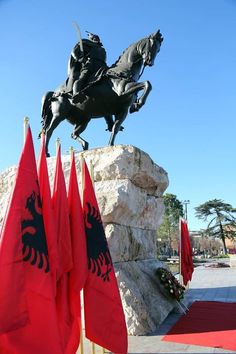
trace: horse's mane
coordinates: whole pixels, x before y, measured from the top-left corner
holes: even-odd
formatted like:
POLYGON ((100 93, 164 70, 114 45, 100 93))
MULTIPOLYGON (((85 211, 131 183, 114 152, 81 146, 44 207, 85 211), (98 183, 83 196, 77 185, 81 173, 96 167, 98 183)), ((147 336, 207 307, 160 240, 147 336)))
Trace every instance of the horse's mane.
POLYGON ((115 62, 115 63, 112 64, 110 68, 112 68, 116 66, 117 64, 118 63, 119 63, 121 58, 125 55, 127 51, 129 51, 131 47, 139 46, 144 43, 142 42, 146 42, 147 39, 149 39, 149 37, 146 37, 130 45, 123 51, 115 62))

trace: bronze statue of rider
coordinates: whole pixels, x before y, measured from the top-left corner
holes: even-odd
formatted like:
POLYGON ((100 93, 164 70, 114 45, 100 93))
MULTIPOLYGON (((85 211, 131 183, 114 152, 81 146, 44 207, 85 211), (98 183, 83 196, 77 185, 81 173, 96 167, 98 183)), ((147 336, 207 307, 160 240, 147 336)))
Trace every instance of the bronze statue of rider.
POLYGON ((77 103, 79 99, 80 93, 90 82, 96 81, 96 76, 97 78, 103 69, 107 69, 106 58, 106 52, 100 40, 99 36, 86 31, 88 34, 88 39, 84 39, 77 43, 73 49, 71 55, 69 63, 68 78, 66 86, 66 92, 72 94, 72 102, 77 103))

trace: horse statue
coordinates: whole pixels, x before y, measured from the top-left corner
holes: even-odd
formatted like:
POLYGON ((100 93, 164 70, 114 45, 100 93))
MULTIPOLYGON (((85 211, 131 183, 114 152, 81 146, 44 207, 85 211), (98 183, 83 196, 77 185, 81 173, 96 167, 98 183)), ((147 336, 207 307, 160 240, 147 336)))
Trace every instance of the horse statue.
POLYGON ((137 82, 146 66, 153 66, 156 55, 160 50, 161 44, 163 40, 162 34, 158 31, 139 41, 131 45, 123 52, 115 63, 111 67, 107 67, 97 79, 91 82, 76 95, 76 100, 65 90, 66 84, 62 84, 56 92, 50 91, 45 94, 42 100, 42 130, 45 134, 45 144, 47 156, 50 156, 48 150, 48 145, 54 129, 65 119, 73 125, 74 129, 71 137, 80 142, 84 150, 87 150, 89 145, 80 135, 86 128, 91 119, 104 117, 107 124, 107 130, 111 131, 109 145, 114 145, 115 139, 118 132, 123 129, 122 125, 128 113, 136 112, 144 105, 152 87, 150 81, 137 82), (142 91, 141 97, 138 97, 138 91, 142 91))

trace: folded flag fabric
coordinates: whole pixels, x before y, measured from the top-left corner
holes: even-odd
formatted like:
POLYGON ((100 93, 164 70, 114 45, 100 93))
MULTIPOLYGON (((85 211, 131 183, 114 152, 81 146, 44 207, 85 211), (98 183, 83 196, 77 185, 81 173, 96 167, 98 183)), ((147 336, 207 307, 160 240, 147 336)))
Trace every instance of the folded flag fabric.
POLYGON ((50 267, 50 271, 52 278, 53 285, 54 291, 54 295, 56 295, 56 281, 58 266, 59 268, 58 261, 58 253, 57 240, 56 225, 52 206, 50 185, 49 180, 48 170, 46 157, 45 144, 45 138, 42 132, 41 139, 41 148, 38 161, 38 175, 40 191, 42 202, 42 213, 47 240, 49 259, 50 267))
POLYGON ((72 157, 68 190, 68 199, 70 222, 71 241, 72 247, 73 267, 69 274, 69 280, 70 308, 72 319, 72 326, 70 335, 66 349, 66 354, 72 354, 76 353, 80 342, 81 324, 81 309, 80 292, 84 286, 88 271, 87 255, 83 213, 81 203, 77 179, 74 153, 72 157))
POLYGON ((71 333, 72 325, 72 321, 73 321, 70 307, 69 280, 69 274, 73 267, 72 248, 70 229, 69 212, 66 187, 61 159, 61 150, 59 145, 57 150, 56 165, 53 188, 52 201, 57 237, 58 259, 59 267, 58 267, 56 291, 56 303, 58 320, 58 324, 60 332, 60 336, 62 343, 63 351, 65 351, 71 333))
POLYGON ((85 228, 87 244, 88 264, 88 276, 84 288, 84 304, 85 326, 86 337, 92 341, 116 354, 127 354, 127 331, 123 309, 118 286, 109 249, 101 219, 101 217, 96 198, 89 172, 85 160, 82 165, 83 195, 83 209, 85 221, 85 228))
POLYGON ((31 131, 28 127, 26 139, 19 163, 15 184, 2 231, 0 241, 0 354, 30 354, 34 353, 47 354, 63 354, 57 323, 57 317, 51 273, 51 265, 49 259, 47 239, 42 216, 42 206, 35 158, 31 131))
POLYGON ((191 281, 193 272, 194 271, 192 255, 192 247, 190 241, 190 240, 187 223, 185 220, 181 219, 180 222, 180 234, 181 232, 180 238, 181 246, 180 244, 181 260, 181 274, 183 278, 183 282, 185 286, 186 286, 189 281, 191 281))

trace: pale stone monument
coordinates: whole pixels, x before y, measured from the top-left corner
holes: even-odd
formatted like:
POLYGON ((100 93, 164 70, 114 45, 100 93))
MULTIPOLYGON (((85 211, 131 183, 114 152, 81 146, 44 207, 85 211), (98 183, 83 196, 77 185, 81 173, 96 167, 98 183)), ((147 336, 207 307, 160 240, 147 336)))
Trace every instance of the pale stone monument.
MULTIPOLYGON (((156 241, 156 232, 161 223, 164 212, 164 206, 162 196, 168 185, 168 176, 165 170, 154 163, 148 155, 139 149, 129 145, 118 145, 89 150, 82 153, 89 167, 92 162, 95 190, 118 281, 125 313, 128 330, 130 335, 143 335, 153 332, 175 306, 175 301, 163 295, 159 280, 155 273, 157 268, 164 266, 157 258, 156 241)), ((16 167, 12 167, 0 174, 0 225, 3 219, 10 193, 15 177, 16 167)), ((70 155, 62 156, 62 160, 66 181, 68 181, 70 166, 70 155)), ((53 179, 55 164, 55 156, 47 159, 51 184, 53 179)), ((80 164, 80 152, 76 155, 76 164, 78 179, 81 187, 80 164)))

